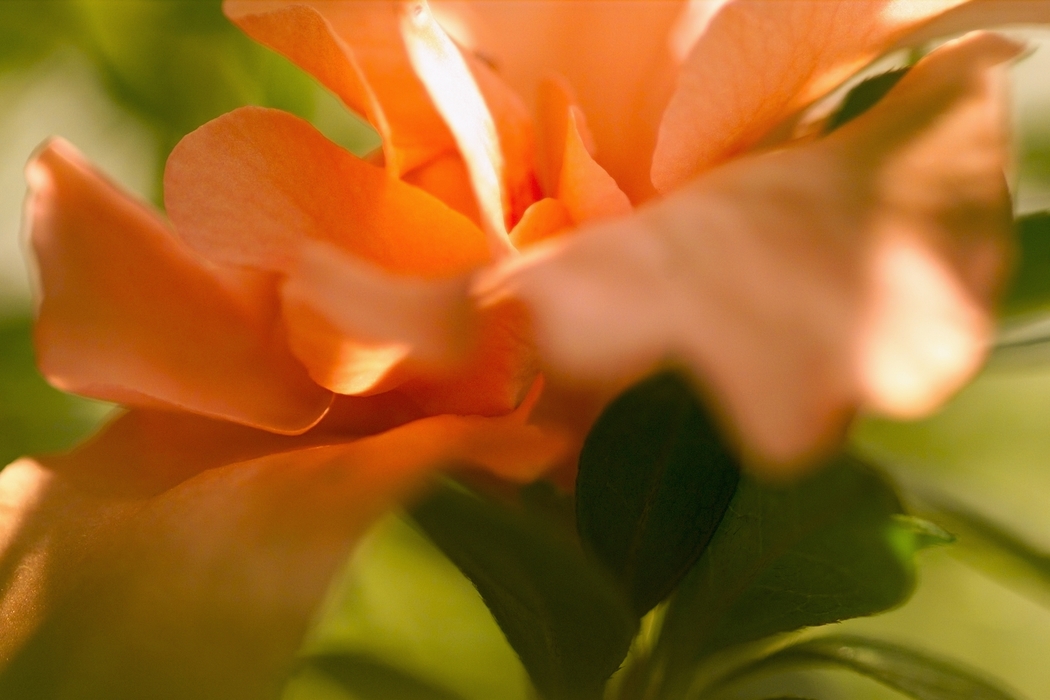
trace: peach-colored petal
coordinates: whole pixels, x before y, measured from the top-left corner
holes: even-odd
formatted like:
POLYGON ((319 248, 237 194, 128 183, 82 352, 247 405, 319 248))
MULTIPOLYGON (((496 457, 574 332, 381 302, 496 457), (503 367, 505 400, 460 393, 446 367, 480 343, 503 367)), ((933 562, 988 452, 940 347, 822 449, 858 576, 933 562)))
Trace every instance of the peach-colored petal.
POLYGON ((527 209, 540 195, 535 169, 534 139, 532 117, 519 95, 511 89, 493 69, 472 53, 462 52, 496 126, 503 159, 503 193, 507 228, 513 227, 527 209))
POLYGON ((290 276, 282 291, 293 350, 306 364, 316 381, 343 394, 372 394, 397 388, 429 414, 448 412, 463 414, 500 415, 516 407, 537 373, 528 336, 526 320, 515 304, 486 310, 481 319, 472 319, 465 298, 465 279, 435 282, 393 276, 364 265, 323 243, 305 246, 301 264, 290 276))
POLYGON ((464 351, 468 329, 466 304, 461 303, 463 282, 459 280, 432 282, 406 277, 396 277, 348 256, 326 244, 311 244, 304 247, 300 265, 292 271, 282 290, 283 306, 293 350, 304 362, 315 381, 342 394, 370 394, 394 388, 405 380, 406 375, 396 370, 407 363, 429 367, 440 367, 450 364, 464 351))
POLYGON ((481 228, 480 214, 470 178, 462 157, 457 153, 449 153, 411 171, 403 176, 403 181, 430 193, 456 211, 462 214, 481 228))
POLYGON ((457 148, 455 140, 414 71, 400 36, 402 3, 395 0, 369 0, 362 2, 334 2, 326 0, 226 0, 223 7, 227 16, 253 38, 285 55, 331 89, 352 109, 366 118, 381 133, 387 168, 397 177, 457 148))
POLYGON ((808 0, 733 0, 714 17, 681 68, 676 89, 663 117, 652 165, 652 181, 660 192, 668 192, 702 171, 752 147, 780 123, 845 81, 848 77, 886 51, 954 33, 1005 23, 1050 21, 1050 4, 1043 2, 1015 2, 998 0, 845 0, 814 2, 808 0))
MULTIPOLYGON (((480 155, 476 135, 462 120, 463 104, 454 115, 448 108, 447 100, 457 101, 464 93, 462 89, 451 94, 444 90, 431 96, 414 65, 410 49, 415 44, 401 40, 406 10, 412 18, 414 5, 396 0, 371 0, 364 2, 332 2, 324 0, 226 0, 223 7, 227 15, 252 37, 289 57, 336 93, 352 109, 366 117, 382 135, 386 167, 398 177, 460 150, 475 172, 485 164, 485 159, 493 155, 502 158, 501 182, 486 176, 484 187, 503 191, 493 201, 506 208, 507 220, 503 228, 514 223, 535 197, 531 159, 531 138, 528 113, 523 104, 481 61, 444 41, 445 68, 450 63, 466 64, 468 82, 474 82, 489 110, 497 138, 479 148, 483 151, 495 144, 494 152, 480 155)), ((440 27, 431 26, 430 36, 443 35, 440 27)), ((406 40, 418 34, 411 31, 406 40)))
POLYGON ((473 223, 430 195, 403 183, 328 141, 308 123, 285 112, 248 106, 217 118, 185 137, 171 153, 165 173, 165 202, 178 233, 196 250, 215 261, 280 272, 294 266, 300 246, 309 239, 327 241, 360 258, 393 272, 431 277, 457 274, 489 259, 485 236, 473 223))
POLYGON ((508 413, 521 403, 526 391, 534 382, 539 372, 527 311, 520 304, 509 302, 488 307, 475 319, 468 347, 461 357, 442 371, 418 371, 398 389, 429 414, 444 413, 471 415, 496 416, 508 413))
MULTIPOLYGON (((82 474, 96 470, 97 456, 79 452, 62 459, 21 460, 0 471, 0 665, 0 696, 28 698, 30 689, 49 697, 134 698, 187 697, 223 700, 277 695, 313 614, 335 572, 355 542, 378 516, 421 488, 434 468, 474 464, 513 478, 530 479, 558 458, 563 443, 524 423, 524 412, 499 419, 442 416, 418 421, 355 442, 294 450, 200 470, 196 453, 170 469, 168 481, 126 482, 118 465, 113 479, 87 480, 82 474)), ((161 450, 179 449, 161 436, 161 450)), ((225 458, 237 458, 235 451, 225 450, 225 458)))
POLYGON ((588 221, 626 215, 632 211, 631 202, 606 171, 591 156, 592 142, 582 111, 575 104, 568 85, 564 81, 551 79, 540 85, 540 119, 547 185, 552 193, 566 207, 575 223, 580 224, 588 221))
POLYGON ((875 108, 825 139, 787 150, 743 159, 714 170, 669 199, 646 208, 628 220, 596 226, 537 248, 479 281, 476 293, 484 300, 519 299, 531 309, 541 356, 557 375, 622 385, 667 358, 686 363, 711 388, 747 447, 766 460, 792 461, 828 443, 859 404, 903 416, 928 410, 971 375, 983 357, 992 325, 989 311, 1006 266, 1012 212, 1002 170, 1007 150, 1001 63, 1016 55, 1019 46, 996 35, 977 35, 941 48, 919 63, 875 108))
POLYGON ((26 167, 30 190, 26 212, 39 272, 41 296, 35 335, 39 366, 46 377, 58 388, 129 405, 176 408, 282 433, 302 432, 322 418, 331 401, 331 394, 313 383, 288 349, 278 312, 277 298, 271 278, 219 270, 193 256, 154 212, 132 199, 93 171, 67 143, 56 140, 48 144, 26 167))
POLYGON ((628 215, 631 211, 631 202, 605 170, 595 162, 591 154, 593 141, 582 110, 575 105, 568 85, 559 80, 549 80, 540 85, 540 122, 544 128, 544 156, 549 186, 577 224, 596 219, 628 215))
POLYGON ((462 54, 434 18, 425 0, 415 0, 405 4, 401 16, 401 34, 412 65, 444 120, 452 132, 469 173, 481 215, 482 226, 488 235, 494 258, 512 254, 513 248, 508 241, 503 198, 504 164, 495 123, 475 80, 462 54))
POLYGON ((557 199, 551 198, 545 198, 536 202, 527 209, 521 219, 510 234, 511 242, 520 250, 546 239, 553 237, 570 228, 574 225, 571 215, 565 205, 557 199))
POLYGON ((655 139, 655 126, 673 88, 673 79, 679 59, 677 45, 689 39, 706 20, 706 3, 657 0, 647 2, 625 1, 601 3, 554 0, 433 0, 434 10, 452 37, 490 62, 499 74, 535 108, 539 83, 553 74, 563 75, 575 90, 597 141, 596 159, 636 202, 653 193, 646 169, 655 139))
POLYGON ((976 29, 1019 24, 1044 24, 1050 22, 1050 3, 1030 0, 971 0, 953 6, 945 12, 932 17, 921 23, 898 40, 896 48, 919 46, 928 41, 948 36, 960 34, 976 29))

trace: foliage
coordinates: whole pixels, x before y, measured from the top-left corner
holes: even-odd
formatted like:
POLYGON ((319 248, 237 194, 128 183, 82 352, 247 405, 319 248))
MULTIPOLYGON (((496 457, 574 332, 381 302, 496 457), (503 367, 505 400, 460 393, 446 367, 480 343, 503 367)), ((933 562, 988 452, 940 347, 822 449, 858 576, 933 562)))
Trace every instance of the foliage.
MULTIPOLYGON (((115 101, 153 130, 157 144, 156 157, 161 165, 179 138, 206 122, 243 104, 255 104, 280 108, 309 119, 314 113, 316 91, 312 80, 282 57, 251 41, 223 17, 220 0, 122 0, 118 2, 99 2, 95 0, 6 0, 0 15, 0 71, 29 66, 62 49, 76 49, 91 61, 115 101)), ((155 193, 159 201, 159 182, 155 193)))
POLYGON ((112 408, 107 404, 66 394, 49 386, 35 368, 30 333, 30 322, 24 318, 0 322, 0 467, 23 455, 67 449, 80 439, 91 432, 112 408))

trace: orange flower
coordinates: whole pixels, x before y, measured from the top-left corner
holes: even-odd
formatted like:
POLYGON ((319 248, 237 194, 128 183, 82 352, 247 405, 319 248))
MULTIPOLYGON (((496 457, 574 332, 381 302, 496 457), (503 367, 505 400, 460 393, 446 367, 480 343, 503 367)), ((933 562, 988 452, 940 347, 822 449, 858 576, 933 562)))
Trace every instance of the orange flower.
POLYGON ((540 395, 543 374, 557 386, 608 394, 668 359, 692 368, 746 448, 761 459, 786 463, 827 446, 860 405, 908 416, 932 408, 977 368, 991 328, 990 310, 1009 258, 1010 206, 1002 172, 1006 147, 1000 68, 1019 48, 997 35, 970 35, 930 54, 875 108, 826 138, 791 138, 793 124, 809 105, 886 51, 995 21, 1050 20, 1050 3, 980 0, 730 3, 458 2, 227 0, 226 13, 249 34, 290 57, 371 122, 383 137, 382 164, 353 157, 292 115, 248 106, 204 125, 175 148, 165 174, 165 200, 172 225, 104 180, 61 140, 47 145, 27 168, 32 192, 27 209, 42 291, 36 337, 41 370, 59 388, 125 404, 129 409, 89 443, 67 456, 21 460, 0 474, 2 565, 0 696, 39 682, 55 695, 253 697, 272 691, 334 569, 363 528, 441 467, 469 462, 516 481, 534 478, 564 454, 561 433, 527 422, 536 400, 545 426, 566 407, 540 395))

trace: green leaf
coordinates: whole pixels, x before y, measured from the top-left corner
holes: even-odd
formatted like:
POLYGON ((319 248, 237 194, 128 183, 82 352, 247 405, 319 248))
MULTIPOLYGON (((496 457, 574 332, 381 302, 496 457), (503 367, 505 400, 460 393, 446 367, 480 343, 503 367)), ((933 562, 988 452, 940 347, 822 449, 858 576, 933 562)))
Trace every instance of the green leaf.
POLYGON ((788 666, 804 664, 819 664, 848 669, 869 677, 916 700, 1015 700, 1015 696, 986 679, 949 661, 902 646, 881 641, 852 636, 830 636, 807 641, 787 647, 734 672, 717 685, 724 685, 744 676, 788 666))
MULTIPOLYGON (((947 498, 926 493, 922 495, 923 505, 930 510, 930 515, 947 524, 960 533, 963 551, 968 549, 992 555, 976 561, 982 569, 1008 583, 1017 584, 1017 574, 1038 582, 1043 589, 1050 590, 1050 553, 988 517, 947 498)), ((974 563, 972 557, 967 557, 968 562, 974 563)))
POLYGON ((0 71, 22 68, 42 59, 69 39, 75 25, 75 18, 70 11, 70 3, 66 0, 4 0, 0 14, 0 71))
POLYGON ((356 700, 463 700, 460 696, 415 677, 397 668, 362 655, 330 653, 311 656, 304 659, 304 664, 333 680, 356 700))
POLYGON ((70 0, 78 15, 81 29, 75 35, 77 45, 95 64, 112 98, 152 128, 158 138, 158 157, 162 162, 176 142, 183 136, 213 118, 247 103, 280 108, 308 119, 313 115, 316 89, 311 78, 283 58, 252 41, 222 15, 221 0, 123 0, 119 2, 97 2, 93 0, 70 0))
POLYGON ((935 546, 940 546, 954 543, 956 539, 954 535, 935 523, 915 516, 901 514, 897 514, 891 517, 899 529, 895 531, 896 535, 905 539, 904 548, 923 549, 935 546))
POLYGON ((636 612, 641 617, 669 594, 703 552, 723 517, 739 481, 739 465, 687 381, 675 372, 662 372, 634 386, 610 403, 591 430, 582 449, 576 486, 576 514, 579 532, 584 544, 621 580, 636 612))
MULTIPOLYGON (((529 700, 532 693, 527 673, 470 581, 416 527, 401 516, 392 515, 382 520, 358 543, 344 571, 337 577, 299 654, 304 658, 338 656, 371 659, 432 687, 448 691, 467 700, 529 700)), ((316 670, 307 664, 289 683, 288 696, 295 698, 312 698, 311 681, 316 680, 316 670)))
POLYGON ((825 133, 830 133, 856 118, 871 108, 901 80, 908 71, 908 66, 893 70, 865 79, 849 91, 842 103, 828 120, 825 126, 825 133))
POLYGON ((0 320, 0 468, 18 457, 29 454, 65 450, 92 432, 111 410, 111 405, 67 394, 50 387, 36 369, 31 338, 31 321, 27 319, 0 320))
POLYGON ((1047 308, 1050 304, 1050 212, 1039 212, 1020 217, 1015 222, 1015 234, 1019 252, 1016 268, 1010 285, 1001 305, 1002 316, 1015 316, 1047 308))
POLYGON ((638 624, 613 582, 549 524, 525 512, 517 512, 479 498, 446 482, 412 511, 412 517, 457 566, 472 581, 543 696, 551 700, 600 699, 604 683, 624 659, 638 624))
MULTIPOLYGON (((471 582, 412 524, 400 515, 386 516, 357 545, 343 572, 333 580, 332 590, 319 609, 318 620, 304 642, 299 656, 306 658, 337 655, 373 659, 422 682, 470 700, 528 700, 531 690, 526 672, 471 582)), ((312 697, 308 685, 317 676, 309 663, 290 682, 288 692, 291 697, 312 697)))
POLYGON ((655 654, 654 678, 663 678, 670 698, 686 694, 696 665, 715 650, 779 633, 878 612, 902 603, 914 587, 913 553, 927 543, 929 534, 917 532, 913 522, 898 517, 902 509, 895 493, 881 475, 851 457, 841 456, 812 476, 788 486, 765 485, 745 476, 723 521, 707 550, 671 599, 655 654))

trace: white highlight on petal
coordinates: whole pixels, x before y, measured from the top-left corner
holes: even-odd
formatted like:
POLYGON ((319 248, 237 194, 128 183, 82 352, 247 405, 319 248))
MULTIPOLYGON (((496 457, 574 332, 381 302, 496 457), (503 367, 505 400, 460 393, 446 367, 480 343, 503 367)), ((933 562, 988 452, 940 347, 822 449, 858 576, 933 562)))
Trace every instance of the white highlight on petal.
POLYGON ((495 124, 476 83, 459 50, 435 19, 426 0, 416 0, 403 4, 401 31, 413 67, 452 133, 467 166, 482 218, 483 227, 488 235, 494 256, 499 258, 515 254, 506 231, 502 186, 504 163, 495 124))

